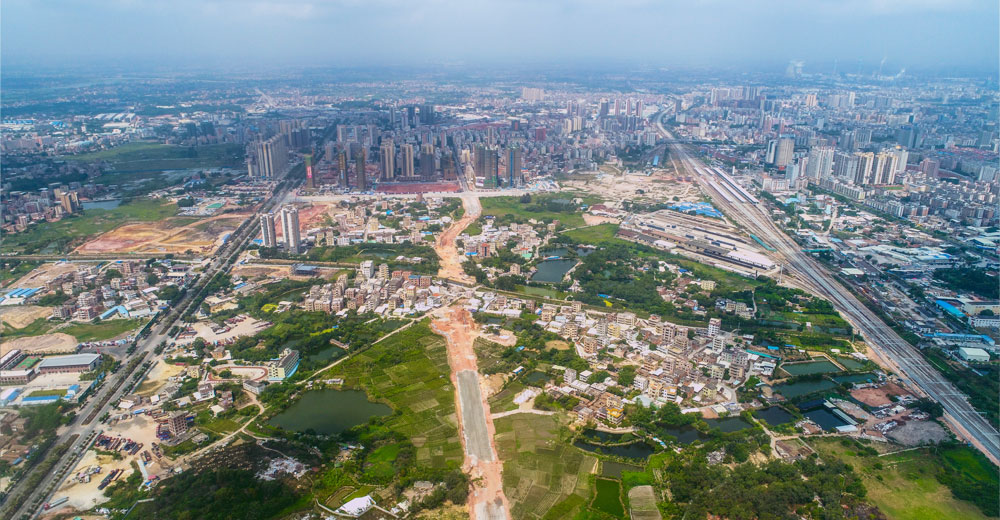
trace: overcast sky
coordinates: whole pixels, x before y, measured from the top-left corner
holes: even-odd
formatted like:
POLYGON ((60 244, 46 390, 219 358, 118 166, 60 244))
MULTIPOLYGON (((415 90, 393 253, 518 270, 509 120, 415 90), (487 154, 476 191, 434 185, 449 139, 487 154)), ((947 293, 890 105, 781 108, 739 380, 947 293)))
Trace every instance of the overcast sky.
POLYGON ((886 71, 959 68, 992 71, 998 68, 998 0, 331 0, 1 0, 0 4, 2 57, 6 65, 144 62, 150 64, 235 64, 396 65, 446 63, 635 63, 654 66, 698 66, 775 67, 796 58, 806 61, 805 70, 828 69, 836 59, 842 70, 855 71, 860 59, 869 70, 885 57, 886 71))

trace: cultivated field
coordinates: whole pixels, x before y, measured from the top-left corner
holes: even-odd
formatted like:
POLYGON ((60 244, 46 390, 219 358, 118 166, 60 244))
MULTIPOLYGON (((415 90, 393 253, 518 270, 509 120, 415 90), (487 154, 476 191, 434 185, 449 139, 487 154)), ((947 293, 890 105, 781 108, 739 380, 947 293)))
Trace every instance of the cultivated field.
POLYGON ((444 469, 450 464, 461 465, 463 453, 458 433, 454 391, 450 381, 445 340, 432 332, 425 321, 417 324, 354 356, 323 374, 320 378, 343 377, 346 387, 362 387, 373 400, 385 402, 399 412, 387 421, 389 427, 408 436, 416 447, 418 463, 444 469))
POLYGON ((523 413, 518 413, 495 419, 497 452, 504 463, 503 476, 505 493, 511 504, 513 518, 526 519, 572 518, 573 514, 586 506, 593 499, 589 476, 597 468, 597 459, 575 448, 563 437, 565 430, 558 417, 523 413))

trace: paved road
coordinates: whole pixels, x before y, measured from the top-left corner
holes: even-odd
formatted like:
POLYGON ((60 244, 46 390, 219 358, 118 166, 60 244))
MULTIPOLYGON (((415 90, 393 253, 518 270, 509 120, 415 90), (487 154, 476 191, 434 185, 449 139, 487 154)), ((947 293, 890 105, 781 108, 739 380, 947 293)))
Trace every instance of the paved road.
MULTIPOLYGON (((706 181, 714 176, 710 168, 690 156, 679 143, 670 146, 674 160, 680 161, 712 197, 714 202, 725 210, 726 214, 776 249, 776 256, 785 260, 787 272, 798 277, 801 282, 812 288, 813 292, 826 298, 856 327, 869 344, 880 356, 898 366, 902 375, 930 397, 941 403, 954 425, 968 436, 973 444, 995 462, 1000 461, 1000 433, 974 409, 963 394, 924 359, 917 349, 904 340, 835 279, 783 231, 779 229, 764 209, 750 202, 729 201, 706 181)), ((655 119, 660 135, 671 136, 662 126, 662 114, 655 119)))
POLYGON ((463 370, 457 374, 459 397, 462 410, 463 427, 466 440, 466 451, 470 456, 482 461, 491 462, 493 458, 487 426, 485 413, 482 405, 483 401, 477 373, 470 370, 463 370))
MULTIPOLYGON (((55 470, 44 477, 39 485, 28 491, 28 499, 15 511, 10 510, 9 502, 0 507, 0 518, 7 519, 32 518, 42 512, 41 506, 50 499, 55 490, 59 487, 69 470, 73 468, 83 454, 91 436, 102 428, 99 418, 117 402, 131 386, 129 380, 135 372, 127 372, 123 369, 111 376, 77 412, 77 422, 58 435, 53 447, 67 442, 76 434, 80 434, 55 466, 55 470), (88 424, 82 424, 93 414, 94 419, 88 424)), ((167 332, 174 322, 193 301, 200 291, 190 290, 170 312, 152 327, 150 334, 137 342, 135 352, 123 362, 123 366, 136 357, 150 354, 160 342, 168 340, 167 332)), ((200 280, 206 282, 230 265, 229 258, 235 258, 235 253, 243 249, 259 231, 256 215, 249 217, 250 223, 226 243, 204 271, 200 280)), ((21 493, 27 479, 23 478, 10 489, 9 498, 21 493)), ((261 207, 268 208, 284 197, 285 191, 277 193, 261 207)), ((135 369, 141 370, 141 362, 135 369)))

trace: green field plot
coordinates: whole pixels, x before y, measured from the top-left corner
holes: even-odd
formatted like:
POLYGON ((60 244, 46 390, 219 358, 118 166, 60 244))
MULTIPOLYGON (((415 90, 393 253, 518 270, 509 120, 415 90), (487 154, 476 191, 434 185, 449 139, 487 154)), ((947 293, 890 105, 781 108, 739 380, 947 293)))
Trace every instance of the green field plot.
POLYGON ((3 253, 33 253, 52 254, 67 253, 88 238, 111 230, 127 222, 150 222, 163 220, 176 214, 177 208, 174 203, 161 199, 137 199, 113 209, 92 209, 56 222, 43 222, 34 224, 24 232, 6 235, 0 248, 3 253))
POLYGON ((194 147, 179 146, 156 143, 130 143, 110 149, 68 157, 66 159, 86 162, 99 161, 107 161, 116 171, 147 171, 195 168, 205 168, 242 165, 244 154, 242 146, 231 144, 209 145, 194 147))
POLYGON ((596 466, 597 459, 575 448, 570 444, 568 431, 557 416, 546 416, 531 414, 514 414, 495 420, 497 453, 504 462, 503 477, 504 492, 511 504, 513 518, 523 519, 552 519, 571 518, 591 501, 592 493, 589 476, 596 466))
POLYGON ((602 224, 575 229, 562 233, 562 236, 569 238, 579 243, 595 245, 599 243, 614 240, 619 226, 613 223, 604 223, 602 224))
MULTIPOLYGON (((508 382, 502 390, 489 398, 490 409, 492 413, 496 413, 518 409, 518 405, 514 403, 515 397, 527 387, 519 380, 514 379, 508 382)), ((481 361, 483 357, 480 357, 477 349, 477 356, 481 361)))
POLYGON ((869 500, 893 520, 927 520, 947 518, 980 519, 995 517, 997 513, 997 497, 1000 492, 997 469, 971 448, 963 446, 949 446, 902 452, 882 457, 863 454, 854 445, 845 446, 839 441, 831 439, 818 439, 812 442, 822 458, 836 457, 852 465, 863 480, 869 500), (979 509, 973 500, 982 503, 987 509, 979 509))
POLYGON ((474 348, 477 358, 480 371, 485 374, 492 374, 503 370, 507 364, 503 357, 504 352, 510 348, 482 338, 476 338, 474 344, 474 348))
POLYGON ((75 337, 79 341, 83 342, 98 341, 102 341, 114 338, 127 332, 138 329, 144 324, 144 320, 138 319, 127 320, 125 319, 116 319, 93 323, 85 323, 75 324, 59 329, 58 332, 65 333, 75 337))
POLYGON ((373 400, 387 402, 397 413, 386 421, 390 428, 408 437, 417 449, 417 462, 437 468, 445 468, 461 464, 463 455, 457 429, 454 390, 451 384, 445 340, 432 332, 426 321, 417 324, 356 355, 323 374, 322 378, 340 377, 345 379, 345 386, 363 388, 373 400))
POLYGON ((598 478, 595 485, 596 489, 594 499, 591 505, 593 509, 617 518, 624 518, 625 512, 621 497, 621 485, 619 481, 610 479, 598 478))
POLYGON ((482 233, 482 224, 478 219, 469 224, 464 231, 466 233, 471 236, 475 236, 482 233))
POLYGON ((486 197, 481 199, 482 207, 482 214, 496 217, 504 221, 511 221, 526 222, 530 219, 547 222, 558 220, 566 227, 577 227, 585 225, 582 215, 574 204, 559 204, 551 202, 560 199, 552 197, 544 197, 534 196, 532 203, 521 203, 517 197, 486 197))

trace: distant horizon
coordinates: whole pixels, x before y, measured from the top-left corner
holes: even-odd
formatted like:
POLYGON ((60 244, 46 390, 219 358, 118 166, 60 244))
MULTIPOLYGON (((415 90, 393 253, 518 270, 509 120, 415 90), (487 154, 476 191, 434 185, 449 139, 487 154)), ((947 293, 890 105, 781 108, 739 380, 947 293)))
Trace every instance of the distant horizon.
POLYGON ((5 67, 71 69, 75 67, 194 70, 202 68, 279 70, 287 67, 358 68, 469 66, 476 67, 544 67, 563 64, 570 67, 635 67, 780 72, 792 59, 805 61, 804 72, 828 74, 833 71, 870 73, 882 67, 883 73, 997 76, 1000 62, 1000 4, 989 0, 845 0, 841 2, 770 0, 749 3, 730 0, 707 0, 691 4, 635 0, 609 4, 587 0, 555 0, 539 2, 489 0, 420 2, 331 0, 293 1, 179 0, 167 3, 138 0, 95 3, 72 0, 43 1, 7 0, 0 5, 0 57, 5 67))
MULTIPOLYGON (((751 78, 782 78, 791 60, 782 62, 717 65, 692 65, 646 62, 610 61, 577 63, 560 60, 513 63, 509 62, 471 63, 467 61, 410 63, 354 64, 350 63, 264 64, 224 60, 219 63, 197 63, 160 60, 102 59, 43 62, 5 58, 0 76, 87 76, 114 74, 124 77, 131 75, 197 75, 223 72, 235 74, 255 74, 278 77, 291 73, 333 73, 342 71, 393 74, 416 74, 405 78, 415 79, 422 75, 469 74, 496 75, 545 72, 555 74, 659 74, 682 73, 728 76, 742 75, 751 78)), ((894 66, 887 62, 882 68, 883 78, 901 74, 900 78, 980 79, 996 81, 1000 78, 1000 64, 993 68, 953 66, 911 68, 894 66)), ((842 78, 875 79, 879 62, 856 61, 845 66, 842 62, 810 62, 806 60, 794 60, 803 62, 802 78, 816 77, 831 78, 835 75, 842 78)), ((512 76, 509 81, 520 81, 512 76)))

